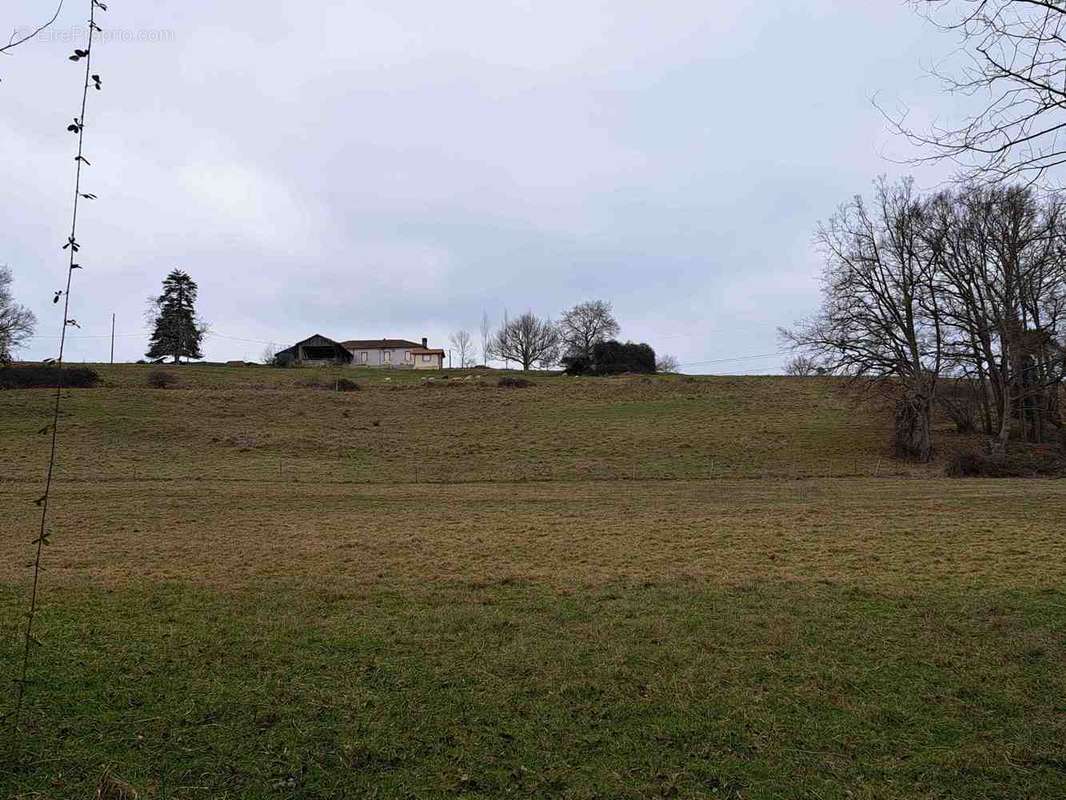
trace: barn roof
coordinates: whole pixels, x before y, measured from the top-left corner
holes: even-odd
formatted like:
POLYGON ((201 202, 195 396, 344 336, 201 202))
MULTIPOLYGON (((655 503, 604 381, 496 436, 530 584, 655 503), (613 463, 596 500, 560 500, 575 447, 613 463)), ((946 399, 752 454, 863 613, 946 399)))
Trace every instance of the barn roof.
POLYGON ((351 353, 344 345, 319 334, 315 334, 279 352, 277 355, 288 354, 299 357, 299 348, 304 346, 319 347, 332 347, 340 358, 351 359, 351 353))

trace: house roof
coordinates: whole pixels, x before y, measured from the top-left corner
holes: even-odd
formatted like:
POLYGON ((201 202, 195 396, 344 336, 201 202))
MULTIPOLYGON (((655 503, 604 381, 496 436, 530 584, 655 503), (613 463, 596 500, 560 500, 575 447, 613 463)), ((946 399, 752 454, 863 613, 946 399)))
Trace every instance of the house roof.
POLYGON ((350 340, 340 343, 346 348, 350 350, 371 349, 401 349, 405 348, 418 349, 422 348, 420 343, 399 339, 375 339, 373 340, 350 340))
POLYGON ((443 356, 446 352, 442 349, 428 348, 424 348, 420 347, 412 348, 412 354, 419 355, 430 355, 430 354, 443 356))

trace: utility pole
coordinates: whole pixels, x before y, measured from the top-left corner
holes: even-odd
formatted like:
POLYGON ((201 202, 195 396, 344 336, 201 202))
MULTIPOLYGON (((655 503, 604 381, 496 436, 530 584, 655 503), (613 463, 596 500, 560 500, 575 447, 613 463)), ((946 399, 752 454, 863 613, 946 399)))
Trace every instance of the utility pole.
POLYGON ((452 367, 452 352, 450 347, 448 350, 448 368, 451 369, 452 367))
POLYGON ((114 362, 114 353, 115 331, 115 320, 116 316, 114 312, 112 315, 111 337, 110 358, 110 362, 113 366, 114 362))

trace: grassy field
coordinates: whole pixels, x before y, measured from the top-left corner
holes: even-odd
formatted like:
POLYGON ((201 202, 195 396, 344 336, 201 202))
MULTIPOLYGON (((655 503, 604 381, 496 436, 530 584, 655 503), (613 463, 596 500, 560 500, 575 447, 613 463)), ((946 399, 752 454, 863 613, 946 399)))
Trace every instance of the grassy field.
MULTIPOLYGON (((362 379, 366 391, 343 393, 304 388, 299 383, 332 384, 333 374, 324 371, 206 368, 179 371, 186 388, 156 391, 146 387, 147 366, 104 370, 105 388, 69 392, 63 429, 69 431, 62 464, 64 479, 95 482, 136 479, 368 483, 494 482, 850 476, 895 473, 922 474, 884 458, 890 418, 861 413, 826 380, 637 378, 594 379, 542 378, 528 389, 499 389, 489 377, 425 383, 413 372, 362 379)), ((35 436, 50 399, 39 393, 7 393, 0 423, 0 450, 10 479, 39 480, 46 454, 35 436)))
MULTIPOLYGON (((942 465, 902 465, 887 456, 888 411, 856 407, 831 380, 766 378, 536 379, 528 389, 499 389, 492 378, 370 374, 360 392, 338 393, 303 384, 330 384, 331 373, 225 368, 182 368, 180 389, 147 389, 147 367, 103 368, 104 387, 68 392, 54 522, 25 731, 0 741, 0 797, 89 798, 106 768, 152 798, 523 797, 614 798, 1048 798, 1066 793, 1066 484, 1054 481, 954 481, 941 478, 942 465)), ((0 623, 0 677, 7 688, 15 675, 42 461, 47 392, 0 392, 0 623)), ((941 426, 943 452, 966 444, 941 426)))

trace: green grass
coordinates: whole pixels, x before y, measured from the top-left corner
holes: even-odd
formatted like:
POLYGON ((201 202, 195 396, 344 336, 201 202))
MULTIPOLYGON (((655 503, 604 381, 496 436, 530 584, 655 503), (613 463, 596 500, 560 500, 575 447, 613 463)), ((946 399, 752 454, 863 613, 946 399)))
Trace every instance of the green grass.
POLYGON ((288 589, 222 594, 170 585, 141 586, 114 595, 88 589, 63 591, 42 617, 48 676, 31 694, 29 734, 0 777, 7 796, 38 789, 49 796, 88 797, 103 764, 155 796, 188 798, 393 796, 462 797, 1053 797, 1066 793, 1063 645, 1066 632, 1066 594, 1057 590, 990 594, 935 592, 916 599, 833 586, 803 587, 752 585, 728 591, 686 584, 654 584, 561 594, 522 584, 487 589, 363 595, 288 589))
MULTIPOLYGON (((181 369, 183 389, 148 390, 145 367, 104 368, 104 388, 69 392, 61 434, 61 458, 28 701, 19 737, 0 732, 0 798, 89 798, 106 768, 150 798, 848 798, 1049 798, 1066 794, 1066 483, 1055 481, 951 481, 939 477, 942 464, 914 468, 887 458, 888 410, 857 408, 833 381, 756 378, 590 380, 535 376, 532 389, 504 390, 474 379, 445 387, 408 374, 367 374, 363 392, 342 394, 300 387, 310 371, 219 368, 181 369)), ((0 392, 0 633, 0 703, 10 708, 41 472, 45 392, 0 392)), ((944 451, 967 444, 940 427, 944 451)))

